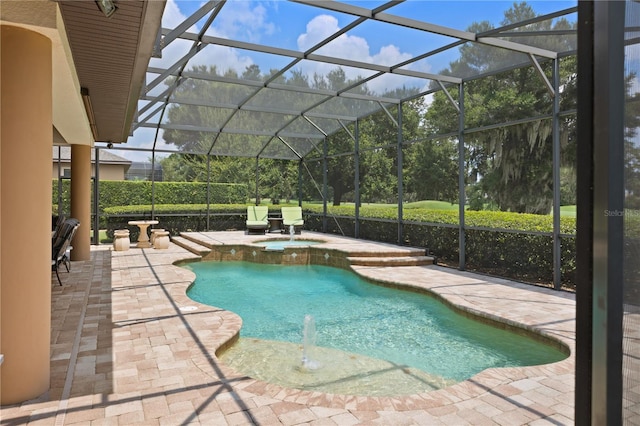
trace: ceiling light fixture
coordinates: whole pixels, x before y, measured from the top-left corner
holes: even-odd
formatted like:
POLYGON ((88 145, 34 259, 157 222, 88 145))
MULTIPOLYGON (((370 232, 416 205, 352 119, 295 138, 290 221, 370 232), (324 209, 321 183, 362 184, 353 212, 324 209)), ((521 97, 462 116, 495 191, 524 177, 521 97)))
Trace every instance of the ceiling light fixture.
POLYGON ((95 0, 100 9, 104 14, 107 18, 110 18, 115 12, 117 8, 113 0, 95 0))

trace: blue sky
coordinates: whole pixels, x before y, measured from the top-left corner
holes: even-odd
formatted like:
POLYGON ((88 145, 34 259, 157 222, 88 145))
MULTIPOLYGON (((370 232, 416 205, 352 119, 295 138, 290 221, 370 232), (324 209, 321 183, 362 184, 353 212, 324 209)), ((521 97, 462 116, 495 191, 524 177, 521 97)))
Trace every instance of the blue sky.
MULTIPOLYGON (((316 43, 353 21, 353 16, 327 11, 320 8, 279 0, 272 1, 228 0, 207 34, 209 35, 301 51, 307 50, 316 43)), ((395 64, 455 41, 451 37, 413 31, 397 26, 384 25, 377 22, 366 22, 335 40, 316 53, 387 65, 395 64)), ((513 1, 476 1, 409 0, 388 10, 390 14, 432 23, 464 32, 474 22, 487 20, 495 27, 501 26, 505 11, 514 5, 513 1)), ((189 62, 189 67, 198 64, 216 64, 220 68, 231 68, 241 73, 248 65, 257 64, 264 73, 271 67, 280 67, 290 62, 291 58, 261 54, 217 46, 209 46, 189 62)), ((162 27, 175 28, 205 3, 199 0, 167 0, 162 27)), ((456 58, 458 50, 449 51, 411 65, 412 70, 436 73, 448 66, 449 62, 456 58)), ((150 65, 167 68, 185 53, 192 43, 178 40, 163 50, 163 59, 152 59, 150 65)), ((537 14, 541 15, 575 6, 577 1, 546 1, 527 1, 537 14)), ((155 132, 147 129, 138 129, 126 146, 152 148, 155 132)), ((316 73, 323 74, 335 67, 317 62, 306 61, 297 68, 309 75, 316 73)), ((393 84, 401 85, 406 82, 392 76, 386 80, 374 81, 368 84, 371 90, 386 88, 393 84)), ((348 4, 369 9, 386 3, 382 1, 346 0, 348 4)), ((116 153, 136 161, 147 160, 149 153, 116 153)), ((199 22, 188 31, 197 32, 204 23, 199 22)), ((363 74, 362 70, 352 70, 353 73, 363 74)), ((165 89, 163 84, 157 90, 165 89)))

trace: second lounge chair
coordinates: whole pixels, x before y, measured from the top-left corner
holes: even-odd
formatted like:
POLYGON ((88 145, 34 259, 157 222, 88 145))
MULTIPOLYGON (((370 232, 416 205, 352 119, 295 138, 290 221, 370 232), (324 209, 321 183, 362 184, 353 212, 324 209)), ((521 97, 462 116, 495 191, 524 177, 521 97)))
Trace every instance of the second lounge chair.
POLYGON ((293 207, 281 207, 283 221, 283 225, 287 233, 291 225, 295 226, 294 227, 294 231, 296 234, 300 234, 304 221, 302 215, 302 208, 298 206, 293 207))
POLYGON ((268 206, 247 206, 247 214, 246 227, 249 234, 264 234, 269 227, 268 216, 268 206))

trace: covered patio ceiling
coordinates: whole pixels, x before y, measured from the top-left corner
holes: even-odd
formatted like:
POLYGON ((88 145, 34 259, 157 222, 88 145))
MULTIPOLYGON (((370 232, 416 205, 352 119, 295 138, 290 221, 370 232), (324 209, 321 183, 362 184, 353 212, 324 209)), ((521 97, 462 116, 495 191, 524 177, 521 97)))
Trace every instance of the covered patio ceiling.
MULTIPOLYGON (((357 120, 383 110, 394 120, 396 106, 406 101, 424 96, 467 81, 517 67, 534 67, 542 85, 553 94, 553 89, 541 66, 544 62, 575 54, 577 43, 575 6, 558 10, 513 24, 477 33, 430 22, 430 9, 437 3, 404 1, 377 2, 365 1, 348 2, 304 0, 277 2, 278 13, 271 17, 279 27, 288 27, 292 16, 322 16, 328 22, 336 22, 335 27, 325 26, 321 38, 292 41, 286 37, 271 38, 269 43, 256 43, 247 31, 237 33, 246 35, 234 38, 223 35, 218 27, 230 21, 231 2, 213 0, 207 2, 176 26, 166 27, 168 19, 163 19, 163 26, 147 71, 147 81, 139 99, 136 119, 132 125, 133 133, 124 149, 144 149, 162 153, 178 152, 212 155, 296 160, 313 153, 322 154, 322 142, 327 136, 344 129, 357 120), (356 43, 345 49, 345 40, 357 40, 364 31, 384 36, 386 46, 399 46, 402 40, 411 40, 421 53, 392 55, 369 55, 359 51, 356 43), (474 44, 482 47, 481 52, 493 59, 488 67, 466 67, 465 72, 457 75, 433 69, 433 64, 449 63, 460 57, 460 49, 474 44), (247 68, 239 70, 226 62, 228 58, 241 58, 247 68), (552 30, 557 19, 566 19, 571 25, 565 30, 552 30), (183 140, 179 148, 171 142, 176 138, 183 140)), ((454 14, 456 2, 450 2, 454 14)))

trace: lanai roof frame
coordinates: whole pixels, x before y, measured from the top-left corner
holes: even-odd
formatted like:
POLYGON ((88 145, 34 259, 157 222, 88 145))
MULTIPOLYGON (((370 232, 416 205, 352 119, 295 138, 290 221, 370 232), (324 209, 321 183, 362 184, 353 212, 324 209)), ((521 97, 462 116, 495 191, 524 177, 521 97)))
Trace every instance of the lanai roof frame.
MULTIPOLYGON (((157 75, 145 89, 140 98, 139 121, 134 124, 134 129, 147 127, 156 129, 156 139, 153 144, 155 152, 174 152, 168 147, 163 147, 158 144, 161 129, 181 129, 213 133, 213 143, 204 154, 215 153, 214 145, 221 135, 225 134, 269 137, 268 141, 253 154, 258 158, 268 151, 267 146, 275 142, 284 143, 282 138, 293 137, 320 141, 324 137, 344 128, 339 122, 352 122, 380 110, 383 105, 395 105, 433 92, 432 82, 437 82, 439 89, 477 78, 479 75, 455 76, 427 73, 410 69, 412 65, 445 51, 456 48, 465 43, 480 43, 491 49, 514 52, 520 56, 519 62, 503 69, 521 66, 540 67, 540 61, 553 60, 565 55, 567 51, 555 51, 502 39, 501 37, 533 37, 531 31, 526 31, 531 24, 563 17, 575 13, 577 8, 569 8, 478 34, 445 27, 392 14, 387 12, 403 2, 392 1, 371 10, 346 3, 295 0, 290 3, 332 11, 354 17, 352 21, 309 49, 303 51, 209 35, 204 26, 197 34, 186 30, 197 22, 206 21, 207 29, 222 12, 225 1, 212 1, 205 4, 176 28, 162 28, 160 40, 164 41, 164 48, 180 40, 192 43, 191 50, 168 68, 149 66, 148 75, 157 75), (459 39, 392 65, 384 65, 342 58, 317 52, 340 36, 368 21, 382 22, 386 24, 459 39), (260 80, 209 74, 187 68, 191 60, 208 45, 261 53, 267 56, 284 58, 284 65, 260 80), (365 75, 345 89, 331 90, 296 86, 284 83, 280 78, 306 61, 360 70, 365 75), (159 118, 171 103, 227 112, 227 119, 219 126, 182 127, 176 123, 168 124, 159 118), (189 99, 175 94, 175 89, 185 78, 194 81, 205 81, 242 87, 245 93, 234 101, 204 99, 189 99), (376 79, 392 75, 425 80, 423 91, 395 97, 352 92, 376 79), (235 116, 251 116, 251 112, 262 119, 266 116, 286 116, 279 126, 270 126, 268 131, 243 130, 235 116), (303 107, 276 101, 270 103, 268 97, 278 93, 287 94, 302 100, 307 99, 303 107), (168 78, 174 78, 172 84, 158 95, 148 95, 168 78), (355 113, 350 115, 330 106, 336 103, 355 113), (321 126, 314 124, 319 119, 336 122, 330 126, 321 126), (380 107, 358 110, 357 105, 375 105, 376 101, 380 107), (291 131, 287 126, 295 126, 297 131, 291 131), (299 123, 311 123, 304 127, 299 123)), ((308 145, 306 153, 292 150, 278 151, 287 154, 281 159, 297 159, 313 151, 308 145)), ((575 31, 541 31, 544 38, 551 35, 574 37, 575 31)), ((542 83, 552 90, 544 74, 540 73, 542 83)), ((494 74, 500 70, 489 70, 486 75, 494 74)), ((237 153, 244 157, 248 153, 237 153)))

